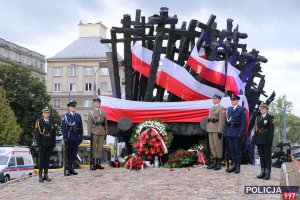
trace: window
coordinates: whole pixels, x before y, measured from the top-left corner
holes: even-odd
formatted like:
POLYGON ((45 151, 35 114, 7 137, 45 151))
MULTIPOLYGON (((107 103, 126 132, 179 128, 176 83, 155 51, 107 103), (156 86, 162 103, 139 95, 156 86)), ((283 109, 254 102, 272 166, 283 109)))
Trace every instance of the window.
POLYGON ((9 166, 15 166, 16 165, 15 161, 15 157, 11 157, 9 162, 8 165, 9 166))
POLYGON ((76 83, 70 83, 69 87, 69 91, 76 91, 76 83))
POLYGON ((76 66, 72 66, 70 67, 69 68, 69 76, 76 76, 76 71, 77 67, 76 66))
POLYGON ((56 108, 60 108, 60 99, 54 99, 53 103, 53 107, 56 108))
POLYGON ((84 107, 91 107, 92 106, 91 101, 92 100, 89 100, 85 99, 84 102, 84 107))
POLYGON ((60 83, 55 83, 54 86, 54 90, 55 92, 59 92, 60 90, 60 83))
POLYGON ((103 76, 108 76, 109 75, 109 71, 108 68, 100 68, 100 75, 103 76))
POLYGON ((85 83, 85 91, 92 91, 92 83, 85 83))
POLYGON ((107 92, 108 90, 108 86, 107 82, 103 82, 101 83, 100 84, 101 92, 107 92))
POLYGON ((53 70, 53 76, 62 76, 62 69, 59 67, 54 67, 53 70))
POLYGON ((24 165, 24 162, 23 157, 16 157, 17 165, 24 165))
POLYGON ((92 76, 93 74, 93 69, 90 67, 85 67, 84 70, 84 75, 87 76, 92 76))

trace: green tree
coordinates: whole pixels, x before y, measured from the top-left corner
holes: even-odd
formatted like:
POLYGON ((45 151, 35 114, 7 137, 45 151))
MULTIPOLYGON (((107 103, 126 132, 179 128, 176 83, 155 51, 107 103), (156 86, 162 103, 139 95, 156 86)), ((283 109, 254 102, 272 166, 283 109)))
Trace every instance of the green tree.
POLYGON ((275 141, 279 142, 283 141, 283 137, 284 127, 283 121, 284 117, 283 118, 284 108, 284 101, 286 101, 287 128, 287 140, 293 143, 299 143, 300 141, 300 118, 292 114, 293 107, 292 102, 288 101, 285 95, 281 96, 275 101, 270 105, 270 111, 273 116, 274 116, 275 122, 275 141))
POLYGON ((300 119, 299 117, 292 114, 287 117, 287 122, 288 126, 287 131, 287 139, 292 142, 290 143, 295 143, 300 144, 300 119))
POLYGON ((18 125, 17 120, 7 101, 4 89, 0 86, 0 145, 13 145, 18 144, 19 139, 22 132, 22 128, 18 125))
POLYGON ((33 139, 33 133, 35 121, 41 116, 41 110, 49 103, 50 97, 46 92, 46 87, 44 82, 39 79, 32 76, 30 70, 24 67, 13 64, 8 65, 0 65, 0 85, 5 89, 7 98, 8 101, 17 118, 17 120, 21 127, 23 131, 20 140, 20 144, 26 145, 30 145, 33 139))

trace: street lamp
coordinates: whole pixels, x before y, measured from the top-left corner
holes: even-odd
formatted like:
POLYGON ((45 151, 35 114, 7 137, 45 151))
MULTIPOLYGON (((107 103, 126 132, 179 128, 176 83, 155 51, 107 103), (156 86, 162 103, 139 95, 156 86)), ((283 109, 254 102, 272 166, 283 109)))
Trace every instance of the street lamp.
POLYGON ((94 88, 93 86, 94 97, 96 97, 96 75, 100 68, 100 63, 97 69, 98 70, 94 70, 94 68, 91 68, 93 72, 94 88))

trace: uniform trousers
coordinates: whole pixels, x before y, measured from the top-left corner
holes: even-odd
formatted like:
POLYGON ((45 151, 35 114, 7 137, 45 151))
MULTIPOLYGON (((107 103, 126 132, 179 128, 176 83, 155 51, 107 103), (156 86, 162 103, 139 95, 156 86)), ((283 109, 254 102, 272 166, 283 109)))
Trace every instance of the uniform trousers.
POLYGON ((269 169, 270 171, 271 167, 271 145, 257 145, 257 148, 260 159, 261 168, 269 169))
POLYGON ((42 147, 40 148, 39 157, 39 170, 45 169, 43 170, 47 171, 49 169, 49 165, 51 153, 53 151, 53 147, 42 147))
POLYGON ((227 141, 229 151, 230 159, 231 157, 232 161, 236 162, 240 162, 242 158, 242 142, 240 138, 238 137, 229 137, 229 136, 226 138, 228 142, 227 141))
POLYGON ((97 135, 93 134, 92 137, 93 137, 92 140, 92 144, 93 158, 96 159, 100 159, 102 156, 103 147, 105 138, 105 135, 97 135))
POLYGON ((211 152, 214 158, 217 158, 222 159, 223 151, 223 135, 220 140, 217 135, 219 134, 217 133, 208 133, 209 139, 209 144, 211 152))
POLYGON ((77 159, 77 155, 78 149, 79 141, 75 141, 69 140, 66 145, 66 149, 67 163, 69 166, 75 163, 76 159, 77 159))

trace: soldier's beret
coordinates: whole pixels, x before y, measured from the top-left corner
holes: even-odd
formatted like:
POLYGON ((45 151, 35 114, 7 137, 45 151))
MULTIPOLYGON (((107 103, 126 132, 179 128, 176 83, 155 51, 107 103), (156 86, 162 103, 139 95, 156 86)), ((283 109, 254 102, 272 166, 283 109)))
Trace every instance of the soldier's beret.
POLYGON ((267 104, 263 103, 258 107, 261 108, 267 108, 268 110, 269 106, 267 104))
POLYGON ((92 100, 95 102, 97 102, 101 103, 101 99, 98 97, 92 100))
POLYGON ((70 102, 67 104, 68 107, 73 106, 71 107, 76 107, 77 102, 74 100, 70 102))
POLYGON ((217 95, 216 93, 214 96, 213 94, 213 99, 217 98, 220 99, 221 99, 221 96, 217 95))
POLYGON ((234 94, 232 94, 230 98, 230 100, 240 100, 240 97, 234 94))
POLYGON ((300 161, 300 152, 298 152, 294 154, 294 159, 298 161, 300 161))
POLYGON ((41 111, 44 112, 50 112, 49 108, 47 107, 46 107, 41 111))
POLYGON ((293 146, 288 149, 289 150, 290 150, 293 155, 295 152, 300 152, 300 146, 293 146))

